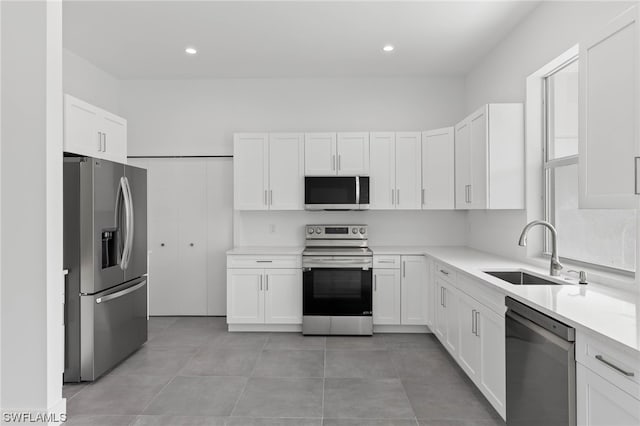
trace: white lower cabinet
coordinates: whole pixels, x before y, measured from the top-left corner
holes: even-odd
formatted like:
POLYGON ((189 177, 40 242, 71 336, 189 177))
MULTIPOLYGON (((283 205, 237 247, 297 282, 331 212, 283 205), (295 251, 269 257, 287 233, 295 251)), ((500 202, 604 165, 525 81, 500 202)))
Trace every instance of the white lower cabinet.
POLYGON ((232 267, 238 265, 249 265, 253 262, 256 266, 277 263, 271 259, 233 259, 229 256, 228 261, 227 278, 227 324, 302 324, 302 277, 300 268, 271 268, 265 269, 261 267, 232 267))
POLYGON ((373 291, 373 325, 418 325, 423 326, 428 324, 428 312, 430 287, 428 280, 428 264, 426 258, 420 255, 410 255, 404 256, 393 255, 389 256, 374 256, 373 291))
POLYGON ((577 362, 576 367, 577 407, 577 426, 634 426, 640 424, 640 401, 630 395, 581 364, 577 362))
POLYGON ((576 335, 576 384, 577 426, 633 426, 640 425, 640 364, 637 353, 632 350, 621 347, 615 347, 609 342, 577 330, 576 335))
POLYGON ((401 302, 400 273, 400 269, 375 269, 373 276, 374 280, 373 297, 373 325, 395 325, 400 324, 400 306, 401 302))
MULTIPOLYGON (((505 397, 506 387, 505 337, 504 317, 477 300, 465 291, 464 283, 469 283, 469 280, 461 276, 457 277, 455 272, 437 264, 434 268, 435 296, 436 305, 433 332, 439 340, 500 415, 505 419, 506 413, 505 397)), ((474 286, 475 292, 481 284, 474 286)))

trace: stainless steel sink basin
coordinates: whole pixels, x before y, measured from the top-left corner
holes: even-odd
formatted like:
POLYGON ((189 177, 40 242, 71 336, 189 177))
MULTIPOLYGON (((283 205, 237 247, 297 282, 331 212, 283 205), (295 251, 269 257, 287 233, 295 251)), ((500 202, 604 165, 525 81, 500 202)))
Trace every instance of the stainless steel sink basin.
POLYGON ((561 284, 520 270, 514 270, 512 271, 483 271, 490 275, 514 285, 561 285, 561 284))

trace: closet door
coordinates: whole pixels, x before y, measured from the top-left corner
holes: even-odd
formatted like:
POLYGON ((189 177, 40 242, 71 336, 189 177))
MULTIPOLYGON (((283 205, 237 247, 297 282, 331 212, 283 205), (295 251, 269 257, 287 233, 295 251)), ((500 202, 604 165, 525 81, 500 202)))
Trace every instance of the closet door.
POLYGON ((179 315, 207 315, 207 205, 206 182, 206 160, 198 159, 181 159, 176 161, 178 187, 174 197, 178 205, 178 281, 172 293, 183 302, 179 315))
POLYGON ((151 253, 149 260, 149 315, 170 315, 179 313, 180 307, 184 304, 181 297, 174 297, 179 275, 176 265, 178 260, 178 206, 174 198, 178 188, 177 171, 173 159, 150 159, 147 164, 148 173, 148 249, 151 253))

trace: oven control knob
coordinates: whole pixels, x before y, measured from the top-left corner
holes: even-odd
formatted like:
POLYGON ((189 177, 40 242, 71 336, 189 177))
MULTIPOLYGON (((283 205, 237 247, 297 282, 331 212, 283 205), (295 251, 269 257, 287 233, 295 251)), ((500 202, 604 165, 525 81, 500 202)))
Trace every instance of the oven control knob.
POLYGON ((359 227, 359 231, 361 234, 365 234, 366 230, 365 228, 361 227, 360 229, 359 227))
POLYGON ((353 234, 357 234, 358 230, 357 228, 353 228, 352 231, 353 234))
POLYGON ((316 227, 315 230, 315 231, 317 234, 321 234, 322 229, 320 227, 316 227))
POLYGON ((314 229, 311 227, 310 228, 309 227, 307 231, 309 234, 313 234, 314 233, 314 229))

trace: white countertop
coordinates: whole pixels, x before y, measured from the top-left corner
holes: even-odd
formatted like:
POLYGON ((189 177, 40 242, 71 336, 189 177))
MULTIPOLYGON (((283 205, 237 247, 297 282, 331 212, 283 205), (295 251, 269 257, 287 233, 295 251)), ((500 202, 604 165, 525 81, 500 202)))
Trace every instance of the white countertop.
POLYGON ((304 246, 241 246, 239 247, 235 247, 227 251, 226 254, 231 255, 301 255, 302 251, 304 250, 304 246))
POLYGON ((574 284, 553 286, 520 286, 512 285, 482 272, 484 270, 517 269, 522 268, 547 275, 549 271, 539 267, 464 247, 435 247, 371 247, 374 254, 423 254, 428 255, 475 278, 513 298, 518 300, 579 330, 594 332, 614 342, 640 352, 640 294, 615 289, 595 283, 580 285, 573 279, 574 284))

